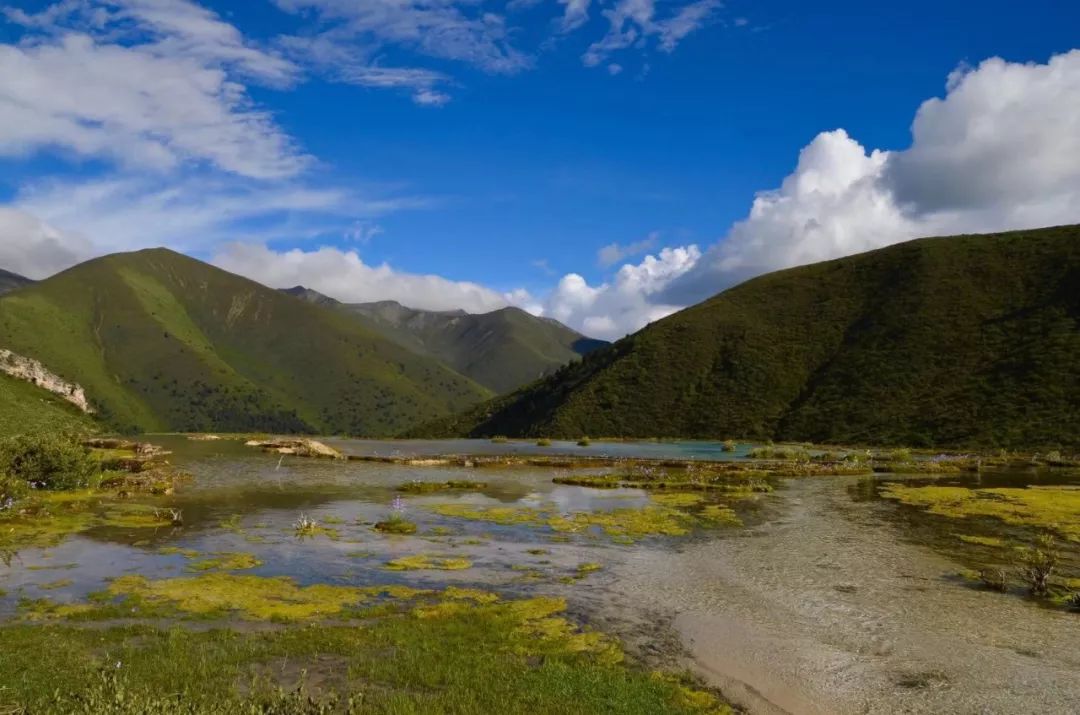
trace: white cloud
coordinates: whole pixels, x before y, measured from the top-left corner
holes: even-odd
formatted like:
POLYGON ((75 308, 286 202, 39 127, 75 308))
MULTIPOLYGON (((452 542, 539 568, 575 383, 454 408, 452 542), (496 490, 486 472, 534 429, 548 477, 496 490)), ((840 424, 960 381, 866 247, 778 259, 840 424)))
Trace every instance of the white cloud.
POLYGON ((627 258, 638 255, 653 248, 657 243, 660 237, 660 233, 655 231, 642 240, 623 245, 616 243, 607 244, 598 251, 598 261, 601 266, 606 268, 627 258))
POLYGON ((463 62, 492 73, 513 73, 529 67, 532 60, 511 45, 508 31, 503 17, 485 9, 483 4, 469 0, 367 0, 360 2, 349 0, 276 0, 279 7, 290 12, 313 11, 325 28, 318 36, 319 40, 342 48, 357 58, 368 58, 387 47, 400 47, 424 56, 463 62))
POLYGON ((74 31, 87 32, 109 42, 139 42, 143 50, 167 57, 186 57, 210 64, 228 66, 251 78, 276 86, 287 86, 295 80, 300 68, 273 52, 259 48, 247 41, 235 27, 223 21, 213 12, 189 0, 62 0, 34 14, 10 7, 2 11, 9 21, 57 36, 74 31))
POLYGON ((821 133, 801 152, 798 165, 777 190, 759 193, 747 218, 736 224, 722 241, 710 248, 698 266, 667 288, 665 299, 688 303, 698 301, 748 277, 773 270, 848 255, 922 236, 999 231, 1080 222, 1080 84, 1080 49, 1053 57, 1047 64, 1016 64, 996 58, 950 75, 945 96, 924 101, 914 118, 912 147, 899 152, 867 151, 843 130, 821 133))
POLYGON ((655 37, 661 51, 672 53, 681 41, 690 34, 706 25, 714 14, 723 4, 718 0, 697 0, 681 6, 665 18, 657 18, 656 0, 617 0, 613 6, 602 13, 609 23, 609 30, 603 38, 591 44, 582 59, 586 66, 598 66, 614 53, 633 46, 643 46, 649 37, 655 37))
POLYGON ((558 0, 559 3, 564 6, 564 12, 560 24, 562 32, 570 32, 579 28, 586 24, 589 18, 589 8, 592 0, 558 0))
POLYGON ((45 278, 93 255, 93 249, 88 240, 61 231, 25 211, 9 207, 0 207, 0 268, 36 279, 45 278))
POLYGON ((161 245, 204 257, 225 243, 240 240, 311 242, 342 239, 364 243, 383 231, 373 220, 393 212, 429 208, 431 200, 412 196, 368 197, 334 188, 309 188, 301 185, 227 181, 210 177, 158 182, 138 176, 77 182, 47 181, 24 188, 3 211, 5 228, 0 231, 0 267, 19 272, 15 265, 33 265, 25 271, 41 278, 85 259, 104 254, 161 245))
POLYGON ((658 300, 659 296, 672 282, 693 268, 702 255, 697 246, 691 245, 686 247, 664 248, 655 256, 647 255, 639 265, 623 265, 611 281, 594 287, 578 274, 565 275, 544 301, 542 314, 560 321, 590 336, 607 339, 616 339, 639 329, 648 323, 666 316, 682 307, 658 300))
POLYGON ((276 124, 270 114, 254 106, 243 85, 229 78, 230 66, 273 82, 285 82, 292 75, 289 63, 245 46, 236 30, 208 12, 184 2, 166 4, 149 0, 118 3, 61 3, 38 15, 8 14, 30 28, 19 45, 0 45, 0 154, 23 156, 44 149, 60 150, 78 157, 110 159, 130 168, 166 170, 185 164, 201 164, 242 176, 263 179, 277 179, 297 175, 310 162, 276 124), (66 23, 77 21, 83 31, 71 30, 66 23), (121 45, 135 33, 142 38, 121 45), (121 30, 112 31, 112 25, 119 22, 121 30), (127 28, 134 22, 139 32, 127 28))
POLYGON ((386 264, 372 266, 365 263, 357 252, 328 247, 307 251, 296 249, 278 252, 260 244, 231 243, 213 257, 212 262, 222 268, 276 288, 285 288, 303 285, 345 302, 368 302, 382 300, 395 300, 410 307, 430 310, 463 309, 470 312, 488 312, 505 306, 512 302, 529 302, 528 294, 523 292, 505 295, 471 282, 454 281, 436 275, 422 275, 399 271, 386 264))

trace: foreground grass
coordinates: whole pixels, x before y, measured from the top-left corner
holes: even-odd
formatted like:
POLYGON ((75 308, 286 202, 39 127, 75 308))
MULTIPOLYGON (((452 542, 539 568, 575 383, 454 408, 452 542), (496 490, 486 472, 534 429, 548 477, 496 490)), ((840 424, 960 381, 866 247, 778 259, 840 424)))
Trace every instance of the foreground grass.
POLYGON ((41 713, 79 712, 128 713, 296 713, 349 711, 369 713, 731 713, 718 699, 675 676, 652 673, 624 665, 618 645, 601 634, 582 631, 560 615, 564 605, 559 599, 499 600, 491 593, 460 591, 415 604, 385 604, 347 625, 320 622, 245 632, 226 627, 195 631, 178 625, 167 628, 133 625, 88 629, 69 624, 13 625, 1 628, 0 712, 41 713), (277 689, 293 691, 306 678, 311 696, 286 698, 277 689))

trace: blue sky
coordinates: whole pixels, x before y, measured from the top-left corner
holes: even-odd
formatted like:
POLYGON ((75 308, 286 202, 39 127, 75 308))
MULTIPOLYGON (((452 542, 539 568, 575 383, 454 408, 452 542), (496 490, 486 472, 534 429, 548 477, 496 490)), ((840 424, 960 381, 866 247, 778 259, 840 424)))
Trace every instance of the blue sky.
POLYGON ((6 3, 0 43, 0 262, 38 277, 102 252, 165 244, 271 284, 304 282, 347 300, 392 298, 424 307, 481 310, 512 302, 603 337, 616 337, 758 272, 833 257, 937 231, 993 230, 1076 220, 1077 170, 1056 164, 1077 142, 1080 53, 1074 53, 1080 5, 1066 2, 910 2, 904 3, 675 0, 516 0, 257 0, 197 3, 186 0, 68 0, 6 3), (935 96, 941 106, 925 111, 923 140, 911 137, 917 110, 935 96), (944 182, 933 198, 919 197, 917 187, 944 182), (1026 195, 1033 174, 1046 178, 1040 192, 1026 195), (751 204, 762 191, 774 191, 751 217, 751 204), (968 197, 974 173, 985 185, 968 197))

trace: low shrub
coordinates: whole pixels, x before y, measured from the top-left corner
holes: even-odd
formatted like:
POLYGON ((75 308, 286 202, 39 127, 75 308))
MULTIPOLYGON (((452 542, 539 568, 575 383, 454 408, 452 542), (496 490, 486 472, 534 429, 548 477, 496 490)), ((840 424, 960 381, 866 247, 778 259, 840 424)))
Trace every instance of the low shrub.
POLYGON ((1008 591, 1008 583, 1006 571, 1000 568, 989 568, 979 571, 979 579, 983 586, 991 590, 1002 592, 1008 591))
POLYGON ((54 435, 22 435, 0 440, 0 475, 3 475, 4 491, 10 490, 13 494, 19 491, 18 481, 31 488, 53 490, 69 490, 96 486, 101 474, 99 462, 92 457, 89 449, 80 444, 73 438, 54 435))
POLYGON ((1048 595, 1049 591, 1049 581, 1058 563, 1058 555, 1052 534, 1040 536, 1035 545, 1026 549, 1021 553, 1019 573, 1022 580, 1027 585, 1032 596, 1041 597, 1048 595))

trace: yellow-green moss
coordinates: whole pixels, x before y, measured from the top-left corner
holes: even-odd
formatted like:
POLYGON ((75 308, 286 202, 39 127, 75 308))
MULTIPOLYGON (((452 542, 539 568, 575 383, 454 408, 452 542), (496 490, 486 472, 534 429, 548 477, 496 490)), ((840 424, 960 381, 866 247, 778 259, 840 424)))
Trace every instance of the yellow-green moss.
POLYGON ((965 518, 975 516, 994 517, 1009 524, 1052 530, 1069 540, 1080 541, 1080 489, 1067 487, 994 488, 978 489, 950 486, 927 486, 913 487, 894 483, 885 485, 881 491, 882 495, 909 505, 925 508, 931 513, 952 518, 965 518))
POLYGON ((71 579, 62 579, 56 581, 45 583, 37 584, 38 588, 44 590, 56 590, 69 587, 74 583, 71 579))
POLYGON ((168 512, 147 505, 137 504, 118 505, 106 511, 101 521, 102 525, 120 528, 157 528, 172 525, 172 518, 168 512))
POLYGON ((215 558, 205 559, 191 563, 187 568, 192 571, 205 571, 214 570, 229 571, 254 569, 263 563, 252 554, 241 552, 218 552, 214 554, 215 558))
POLYGON ((403 557, 389 561, 385 564, 384 568, 395 571, 416 570, 464 570, 472 567, 472 562, 466 558, 434 557, 421 554, 403 557))
POLYGON ((689 511, 705 502, 705 496, 697 493, 676 493, 650 494, 652 504, 639 508, 621 508, 603 511, 579 512, 564 514, 553 507, 540 508, 505 506, 486 507, 456 503, 435 505, 431 508, 437 513, 444 516, 489 522, 504 525, 545 526, 561 534, 584 533, 596 528, 619 543, 629 543, 650 536, 684 536, 696 526, 735 525, 742 523, 729 507, 712 503, 696 511, 689 511))
POLYGON ((158 548, 158 553, 164 555, 181 555, 189 559, 198 557, 201 553, 194 549, 171 546, 158 548))
POLYGON ((705 498, 703 494, 699 492, 654 492, 649 495, 650 500, 660 505, 675 508, 696 506, 703 502, 705 498))
POLYGON ((260 620, 272 619, 300 620, 337 615, 348 607, 360 604, 367 597, 360 589, 322 584, 305 587, 298 586, 295 581, 287 577, 269 578, 221 573, 211 573, 195 577, 155 580, 135 575, 116 578, 107 589, 114 596, 125 596, 137 603, 149 606, 168 606, 185 613, 199 615, 222 614, 234 612, 245 618, 260 620))
POLYGON ((1001 547, 1005 546, 1005 540, 1001 538, 963 534, 959 534, 958 538, 962 541, 969 544, 993 547, 1001 547))

